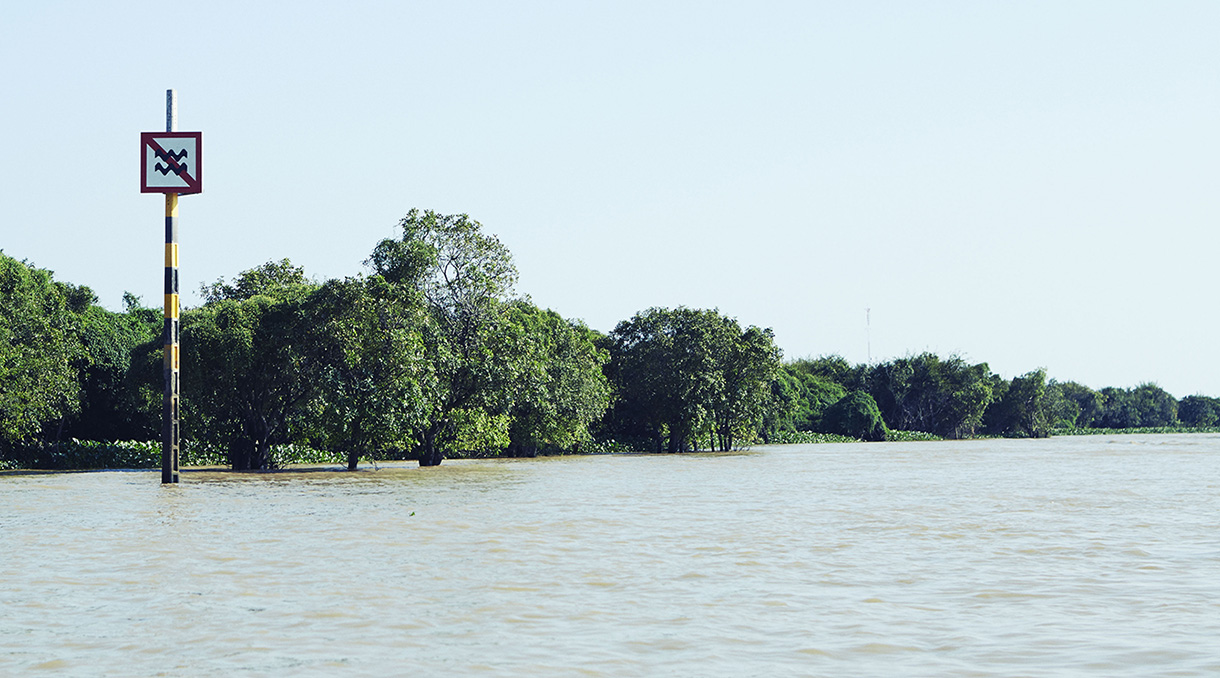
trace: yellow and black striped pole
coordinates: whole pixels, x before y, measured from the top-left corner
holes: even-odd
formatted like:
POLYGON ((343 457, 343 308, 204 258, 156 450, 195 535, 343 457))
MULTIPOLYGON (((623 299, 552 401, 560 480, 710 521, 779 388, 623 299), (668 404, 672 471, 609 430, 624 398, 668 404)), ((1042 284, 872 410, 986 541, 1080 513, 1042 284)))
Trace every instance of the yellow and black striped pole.
POLYGON ((166 193, 165 198, 165 225, 166 231, 165 250, 164 313, 164 369, 165 383, 162 454, 162 483, 179 483, 179 325, 178 222, 178 193, 166 193))
MULTIPOLYGON (((179 318, 178 199, 178 193, 165 193, 164 339, 164 368, 165 390, 163 405, 162 464, 162 483, 179 483, 179 477, 179 318)), ((176 103, 174 90, 167 90, 167 132, 176 132, 176 103)))

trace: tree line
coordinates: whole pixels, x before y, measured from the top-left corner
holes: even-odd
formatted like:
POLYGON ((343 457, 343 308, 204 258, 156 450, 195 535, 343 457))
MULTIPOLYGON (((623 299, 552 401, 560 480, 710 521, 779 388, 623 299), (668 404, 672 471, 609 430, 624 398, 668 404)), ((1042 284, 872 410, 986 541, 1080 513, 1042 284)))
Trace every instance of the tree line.
POLYGON ((836 356, 787 362, 772 387, 778 405, 771 431, 828 431, 868 440, 884 440, 890 430, 919 431, 946 438, 962 438, 986 435, 1013 437, 1048 437, 1053 431, 1068 432, 1095 429, 1207 428, 1220 424, 1220 399, 1195 394, 1178 400, 1155 384, 1145 383, 1133 388, 1108 387, 1096 390, 1072 381, 1061 382, 1048 378, 1043 368, 1007 380, 990 371, 986 363, 973 364, 956 355, 944 359, 930 352, 873 365, 853 365, 836 356), (842 404, 848 396, 856 398, 856 406, 845 409, 842 404))
MULTIPOLYGON (((237 470, 273 468, 273 447, 289 443, 322 452, 354 469, 361 458, 412 458, 429 467, 449 456, 476 454, 531 456, 541 453, 627 449, 646 451, 730 450, 751 442, 782 440, 788 434, 823 432, 882 441, 897 431, 920 431, 950 439, 982 434, 1044 436, 1054 429, 1099 427, 1210 426, 1220 421, 1220 400, 1197 395, 1178 401, 1154 385, 1096 391, 1072 382, 1049 381, 1042 369, 1005 381, 982 364, 925 353, 875 365, 855 365, 835 356, 784 362, 770 330, 745 326, 715 310, 650 308, 603 334, 538 306, 515 292, 517 273, 508 249, 470 217, 413 210, 399 222, 400 235, 375 244, 362 275, 316 282, 285 258, 202 287, 203 304, 182 311, 182 434, 187 447, 210 450, 237 470)), ((0 461, 36 465, 66 440, 158 441, 162 392, 162 314, 125 293, 123 313, 105 310, 88 287, 56 281, 50 272, 0 253, 0 461)))

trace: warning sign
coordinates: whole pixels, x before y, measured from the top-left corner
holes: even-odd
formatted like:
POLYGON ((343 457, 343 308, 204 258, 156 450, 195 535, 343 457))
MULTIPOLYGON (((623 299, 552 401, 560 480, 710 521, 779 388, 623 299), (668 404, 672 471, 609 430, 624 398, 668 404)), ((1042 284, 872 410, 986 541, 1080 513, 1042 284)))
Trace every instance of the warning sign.
POLYGON ((201 132, 143 132, 141 136, 141 193, 170 193, 189 194, 202 192, 201 132))

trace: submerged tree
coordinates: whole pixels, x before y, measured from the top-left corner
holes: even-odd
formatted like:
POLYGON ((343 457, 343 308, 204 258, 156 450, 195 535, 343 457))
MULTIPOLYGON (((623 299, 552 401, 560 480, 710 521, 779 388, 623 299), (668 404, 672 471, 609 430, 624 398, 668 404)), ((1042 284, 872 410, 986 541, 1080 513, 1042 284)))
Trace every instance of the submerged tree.
POLYGON ((1198 427, 1208 427, 1216 425, 1220 420, 1220 399, 1198 395, 1183 397, 1178 404, 1178 415, 1181 423, 1187 426, 1198 427))
POLYGON ((519 300, 509 305, 507 329, 515 347, 515 368, 513 403, 510 410, 509 454, 516 456, 534 456, 539 448, 571 449, 591 439, 589 426, 605 412, 609 402, 610 390, 602 368, 609 355, 595 346, 591 332, 582 323, 565 320, 553 311, 540 309, 527 301, 519 300))
POLYGON ((434 373, 424 397, 422 422, 416 434, 421 466, 440 465, 445 447, 474 446, 501 447, 508 444, 508 410, 511 404, 512 356, 501 332, 507 321, 505 305, 518 277, 509 252, 496 237, 482 233, 481 224, 465 215, 443 215, 430 211, 411 210, 400 222, 402 237, 379 242, 367 263, 387 282, 413 290, 422 297, 426 311, 419 328, 424 354, 434 373))
POLYGON ((204 306, 182 314, 182 379, 190 387, 184 390, 184 407, 191 416, 184 417, 187 436, 226 447, 234 470, 272 468, 271 445, 289 441, 291 420, 300 416, 320 386, 326 340, 309 314, 309 297, 316 287, 305 279, 302 270, 284 262, 242 272, 232 285, 217 283, 204 306))
POLYGON ((779 366, 779 354, 769 331, 751 327, 743 332, 736 321, 711 310, 652 308, 618 325, 610 336, 611 362, 607 368, 618 398, 610 415, 612 427, 621 433, 651 439, 659 451, 663 440, 669 452, 685 451, 695 443, 693 436, 705 421, 715 437, 715 446, 730 450, 740 432, 754 433, 763 421, 766 405, 771 402, 770 384, 779 366))
POLYGON ((1002 387, 1002 393, 987 410, 985 419, 988 431, 1006 436, 1039 438, 1049 436, 1051 427, 1053 423, 1045 371, 1040 369, 1035 371, 1016 377, 1002 387))
POLYGON ((888 435, 888 430, 873 397, 862 391, 853 391, 842 398, 827 409, 822 419, 821 428, 823 432, 832 433, 868 441, 884 441, 888 435))
POLYGON ((76 367, 83 353, 79 338, 79 325, 80 299, 93 298, 86 288, 74 288, 53 281, 51 272, 36 268, 0 253, 0 445, 13 445, 32 441, 48 423, 64 421, 79 411, 80 382, 76 367), (76 290, 76 303, 70 303, 70 292, 76 290))
MULTIPOLYGON (((161 310, 141 307, 137 298, 130 294, 125 294, 126 311, 118 314, 92 304, 80 317, 80 338, 83 350, 77 365, 81 383, 81 410, 68 425, 65 436, 90 440, 154 440, 159 436, 162 375, 160 368, 141 375, 138 366, 133 370, 133 360, 138 360, 141 345, 159 343, 163 321, 161 310)), ((157 357, 161 357, 161 346, 155 346, 157 357)))
POLYGON ((419 327, 422 321, 423 306, 409 288, 391 285, 378 276, 329 281, 312 295, 308 313, 324 341, 321 387, 311 407, 314 437, 318 445, 344 453, 349 471, 356 469, 361 454, 375 455, 388 450, 410 447, 413 434, 422 425, 426 393, 432 392, 434 373, 426 361, 419 327))
POLYGON ((972 436, 982 422, 983 415, 992 398, 992 375, 986 363, 971 365, 956 355, 944 360, 932 353, 924 353, 917 356, 902 358, 873 367, 868 374, 868 388, 890 429, 924 431, 951 438, 972 436))

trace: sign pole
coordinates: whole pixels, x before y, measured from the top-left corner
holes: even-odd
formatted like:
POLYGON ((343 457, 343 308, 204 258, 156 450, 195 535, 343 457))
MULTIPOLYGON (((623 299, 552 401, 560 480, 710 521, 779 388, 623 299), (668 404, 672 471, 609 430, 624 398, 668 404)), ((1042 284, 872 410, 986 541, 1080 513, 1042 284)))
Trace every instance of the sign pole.
POLYGON ((164 383, 162 445, 162 483, 179 483, 180 443, 180 302, 179 289, 178 202, 180 195, 202 193, 202 132, 177 132, 176 92, 170 88, 166 98, 166 132, 142 132, 140 145, 141 163, 140 193, 163 193, 165 198, 164 324, 163 329, 163 361, 164 383))
MULTIPOLYGON (((165 390, 163 405, 162 464, 162 483, 179 483, 179 351, 179 321, 178 220, 178 192, 166 192, 165 197, 164 341, 164 368, 165 390)), ((166 132, 176 132, 177 122, 176 92, 170 88, 167 92, 166 123, 166 132)))

